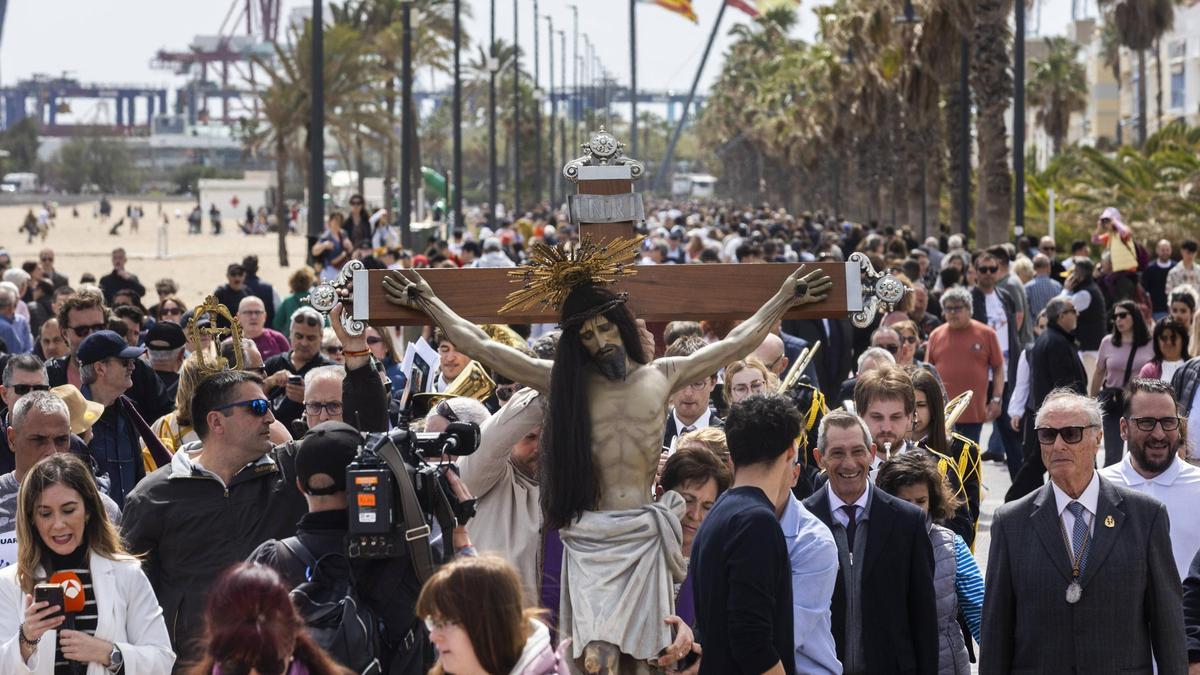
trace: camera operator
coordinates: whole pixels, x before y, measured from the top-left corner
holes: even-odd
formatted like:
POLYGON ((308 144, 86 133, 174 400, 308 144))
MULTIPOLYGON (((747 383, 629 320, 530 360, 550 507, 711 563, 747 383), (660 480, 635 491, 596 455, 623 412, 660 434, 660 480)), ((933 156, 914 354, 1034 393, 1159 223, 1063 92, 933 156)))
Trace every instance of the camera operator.
MULTIPOLYGON (((303 495, 309 510, 299 521, 294 538, 285 543, 277 540, 266 541, 250 554, 248 561, 263 564, 276 570, 290 587, 294 588, 308 579, 306 562, 292 553, 288 547, 306 549, 311 558, 318 561, 328 554, 347 555, 348 526, 346 468, 354 461, 363 439, 354 427, 339 421, 325 421, 311 428, 297 444, 295 455, 296 487, 303 495)), ((421 587, 410 556, 404 551, 399 557, 379 559, 353 559, 352 568, 354 584, 358 595, 384 623, 384 648, 388 657, 377 655, 386 664, 390 675, 425 673, 427 645, 427 636, 413 609, 421 587)))

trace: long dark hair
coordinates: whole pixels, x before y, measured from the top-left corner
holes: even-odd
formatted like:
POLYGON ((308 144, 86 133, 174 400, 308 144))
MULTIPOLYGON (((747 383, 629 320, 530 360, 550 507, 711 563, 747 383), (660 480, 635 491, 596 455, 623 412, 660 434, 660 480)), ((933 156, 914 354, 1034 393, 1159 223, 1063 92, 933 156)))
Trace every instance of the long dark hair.
MULTIPOLYGON (((569 319, 586 314, 588 310, 616 301, 617 295, 599 286, 583 286, 573 290, 564 303, 562 312, 564 326, 558 345, 551 374, 550 397, 541 441, 540 464, 541 479, 540 502, 549 528, 566 527, 585 511, 594 509, 598 503, 600 490, 591 448, 592 428, 587 390, 587 378, 590 371, 584 367, 591 359, 580 339, 581 322, 569 319)), ((624 303, 617 303, 602 314, 617 326, 628 357, 640 365, 647 362, 634 318, 624 303)))
POLYGON ((1160 339, 1164 334, 1173 333, 1178 337, 1181 343, 1181 356, 1185 361, 1188 355, 1189 337, 1188 329, 1181 322, 1169 317, 1167 317, 1156 323, 1153 332, 1153 338, 1154 360, 1160 363, 1164 360, 1164 355, 1160 346, 1160 339))
MULTIPOLYGON (((1132 348, 1135 350, 1151 341, 1151 337, 1143 316, 1137 304, 1130 300, 1121 300, 1113 308, 1114 315, 1117 310, 1124 310, 1130 314, 1133 325, 1133 343, 1132 348)), ((1116 327, 1114 318, 1112 333, 1112 346, 1121 347, 1122 337, 1120 332, 1116 327)))
POLYGON ((926 401, 929 412, 929 422, 923 444, 928 448, 942 454, 947 454, 948 448, 948 441, 945 428, 945 404, 940 385, 930 371, 921 366, 914 365, 908 367, 908 371, 911 376, 914 390, 923 392, 926 397, 926 401))
POLYGON ((288 589, 275 571, 266 566, 249 563, 240 563, 226 570, 209 591, 201 660, 184 671, 190 675, 210 675, 216 665, 224 672, 244 672, 252 668, 263 674, 282 675, 290 657, 303 662, 311 675, 349 675, 349 671, 337 664, 310 636, 291 602, 288 589))

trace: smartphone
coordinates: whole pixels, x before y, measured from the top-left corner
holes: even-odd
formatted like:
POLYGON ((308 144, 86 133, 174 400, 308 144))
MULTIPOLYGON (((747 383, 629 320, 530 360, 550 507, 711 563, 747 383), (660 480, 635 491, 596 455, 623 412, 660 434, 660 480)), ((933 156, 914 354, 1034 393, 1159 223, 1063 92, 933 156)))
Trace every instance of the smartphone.
POLYGON ((303 376, 297 375, 289 375, 287 380, 288 384, 303 386, 304 382, 303 376))
POLYGON ((61 614, 64 603, 64 595, 62 585, 51 583, 41 583, 34 586, 34 598, 35 602, 47 602, 51 606, 59 606, 59 611, 47 618, 61 614))

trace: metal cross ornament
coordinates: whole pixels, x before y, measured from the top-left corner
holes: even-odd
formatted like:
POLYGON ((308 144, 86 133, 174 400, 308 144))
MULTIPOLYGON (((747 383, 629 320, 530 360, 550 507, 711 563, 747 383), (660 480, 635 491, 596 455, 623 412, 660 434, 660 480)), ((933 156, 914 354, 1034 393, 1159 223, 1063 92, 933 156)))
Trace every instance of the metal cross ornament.
POLYGON ((332 309, 339 301, 347 300, 341 319, 342 325, 349 335, 356 336, 361 334, 366 328, 366 322, 354 318, 351 305, 349 301, 353 278, 356 271, 365 271, 366 269, 361 260, 351 260, 343 266, 335 280, 324 280, 310 289, 309 295, 301 299, 320 313, 327 320, 332 309))

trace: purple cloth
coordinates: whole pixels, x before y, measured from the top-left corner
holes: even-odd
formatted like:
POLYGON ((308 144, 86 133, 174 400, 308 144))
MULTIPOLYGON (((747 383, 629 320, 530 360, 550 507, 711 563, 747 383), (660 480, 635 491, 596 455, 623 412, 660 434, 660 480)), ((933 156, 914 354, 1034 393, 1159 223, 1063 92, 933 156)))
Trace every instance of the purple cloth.
POLYGON ((546 529, 543 534, 543 556, 540 605, 548 611, 546 622, 553 635, 557 635, 557 623, 560 601, 561 589, 560 585, 563 555, 563 546, 557 529, 546 529))
POLYGON ((690 627, 695 627, 695 608, 692 588, 693 584, 693 578, 689 569, 689 573, 680 587, 676 600, 675 614, 681 618, 690 627))
POLYGON ((263 333, 257 337, 253 339, 264 361, 272 356, 286 352, 291 348, 288 339, 281 333, 270 328, 264 328, 263 333))

